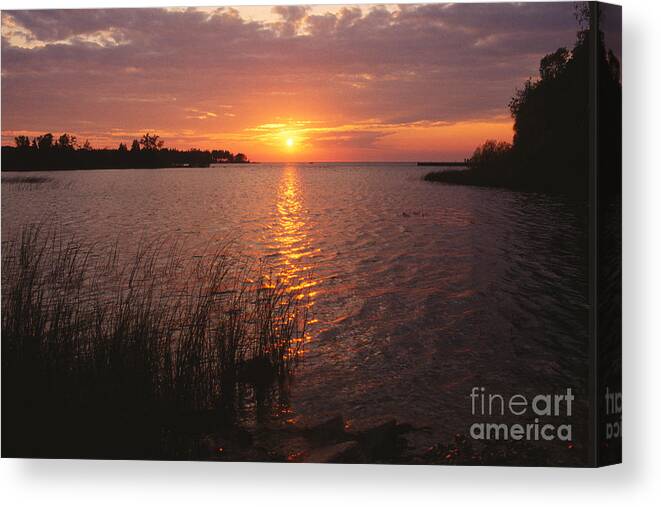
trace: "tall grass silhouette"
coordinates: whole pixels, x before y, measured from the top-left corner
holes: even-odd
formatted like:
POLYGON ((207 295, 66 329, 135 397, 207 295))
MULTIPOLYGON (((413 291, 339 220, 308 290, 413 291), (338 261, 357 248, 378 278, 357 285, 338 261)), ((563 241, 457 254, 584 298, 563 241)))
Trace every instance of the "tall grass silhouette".
POLYGON ((264 386, 284 383, 293 370, 300 355, 309 318, 305 292, 292 290, 270 275, 265 265, 232 255, 230 243, 195 258, 183 255, 179 243, 165 240, 141 246, 128 261, 116 248, 87 245, 37 226, 28 226, 2 248, 2 362, 3 456, 123 458, 196 458, 192 434, 233 424, 237 409, 237 393, 240 385, 264 386))

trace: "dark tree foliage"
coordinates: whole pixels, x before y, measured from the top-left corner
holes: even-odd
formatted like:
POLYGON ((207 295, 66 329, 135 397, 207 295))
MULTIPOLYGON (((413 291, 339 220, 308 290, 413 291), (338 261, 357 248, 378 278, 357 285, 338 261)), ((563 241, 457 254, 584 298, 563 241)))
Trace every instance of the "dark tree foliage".
POLYGON ((527 81, 522 89, 518 90, 509 105, 514 121, 514 134, 512 152, 513 171, 511 175, 514 185, 547 191, 565 191, 573 193, 586 193, 588 180, 589 148, 589 86, 590 58, 588 37, 580 37, 571 53, 564 47, 540 60, 540 79, 527 81))
POLYGON ((42 152, 50 150, 53 146, 54 140, 53 134, 47 133, 34 139, 33 142, 36 146, 38 150, 42 151, 42 152))
POLYGON ((30 145, 30 141, 29 137, 25 136, 18 136, 15 139, 16 148, 26 150, 24 149, 29 149, 30 145))
POLYGON ((19 136, 15 138, 15 146, 2 146, 2 170, 14 171, 31 170, 57 170, 80 169, 121 168, 197 167, 206 167, 213 163, 249 163, 248 157, 243 153, 234 154, 227 150, 204 151, 199 149, 181 150, 164 148, 164 141, 156 134, 146 133, 140 140, 134 139, 129 150, 125 143, 120 143, 117 149, 94 149, 87 139, 80 147, 75 136, 63 132, 56 141, 52 133, 48 133, 30 140, 27 136, 19 136))
POLYGON ((157 151, 163 148, 164 144, 164 141, 160 140, 160 136, 156 135, 150 135, 150 133, 146 133, 140 140, 139 143, 142 147, 143 150, 152 151, 157 151))
MULTIPOLYGON (((588 198, 590 140, 589 101, 590 66, 589 13, 585 10, 578 10, 577 17, 580 27, 574 49, 561 48, 541 59, 538 78, 527 80, 510 101, 509 108, 514 120, 513 145, 488 141, 477 149, 469 160, 469 170, 429 174, 427 179, 455 183, 491 186, 500 186, 518 189, 570 194, 588 198)), ((605 48, 603 33, 599 30, 597 45, 598 99, 599 117, 608 120, 598 128, 600 174, 616 174, 604 165, 621 161, 621 100, 620 65, 614 54, 605 48)))
POLYGON ((246 163, 248 160, 246 155, 242 153, 238 153, 233 157, 232 161, 238 163, 246 163))
POLYGON ((488 140, 482 145, 475 149, 472 156, 469 160, 470 167, 475 171, 482 173, 486 177, 497 174, 501 177, 505 175, 512 177, 511 171, 512 163, 512 144, 502 141, 488 140))
POLYGON ((57 146, 61 149, 66 149, 68 150, 75 149, 77 142, 77 140, 75 136, 64 133, 59 137, 57 146))

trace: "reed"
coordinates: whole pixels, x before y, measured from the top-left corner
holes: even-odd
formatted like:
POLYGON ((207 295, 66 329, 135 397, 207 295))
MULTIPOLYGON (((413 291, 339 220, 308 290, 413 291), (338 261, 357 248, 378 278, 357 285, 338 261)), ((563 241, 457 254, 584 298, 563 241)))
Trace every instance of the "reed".
POLYGON ((231 242, 196 258, 183 255, 180 243, 164 240, 141 246, 130 259, 113 247, 86 244, 31 225, 2 247, 2 354, 3 452, 4 456, 186 458, 196 457, 188 439, 184 445, 180 436, 233 424, 241 386, 283 385, 295 368, 304 340, 308 316, 305 292, 288 288, 270 273, 266 265, 231 254, 231 242))

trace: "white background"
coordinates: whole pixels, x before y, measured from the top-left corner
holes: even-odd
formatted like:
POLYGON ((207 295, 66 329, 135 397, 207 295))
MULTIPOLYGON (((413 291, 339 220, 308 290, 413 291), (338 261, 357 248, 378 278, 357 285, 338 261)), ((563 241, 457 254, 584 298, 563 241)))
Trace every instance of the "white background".
MULTIPOLYGON (((116 505, 155 504, 160 506, 204 504, 243 505, 390 505, 416 506, 421 505, 552 506, 601 504, 622 506, 659 504, 661 497, 660 449, 661 417, 661 379, 661 323, 660 271, 661 163, 660 94, 661 86, 661 2, 650 0, 623 0, 624 169, 623 271, 624 275, 624 465, 601 469, 499 468, 252 464, 14 460, 0 460, 0 497, 4 505, 116 505)), ((0 1, 1 9, 121 6, 291 4, 297 1, 212 1, 106 0, 0 1)))

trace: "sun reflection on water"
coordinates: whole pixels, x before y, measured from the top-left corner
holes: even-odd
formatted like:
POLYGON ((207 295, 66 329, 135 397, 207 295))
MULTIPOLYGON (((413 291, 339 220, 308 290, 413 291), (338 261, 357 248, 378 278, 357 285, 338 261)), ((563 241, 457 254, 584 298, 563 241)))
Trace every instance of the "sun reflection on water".
MULTIPOLYGON (((290 291, 296 291, 300 292, 297 297, 301 300, 305 299, 305 304, 310 312, 315 303, 315 297, 318 293, 319 280, 315 277, 314 268, 314 260, 320 249, 314 247, 307 218, 307 210, 304 205, 298 170, 295 166, 286 166, 283 170, 277 192, 276 213, 276 224, 272 230, 274 246, 279 255, 279 262, 274 268, 274 275, 282 283, 288 286, 290 291)), ((308 324, 313 324, 317 321, 312 317, 308 324)), ((311 339, 310 333, 306 333, 306 341, 311 339)))

